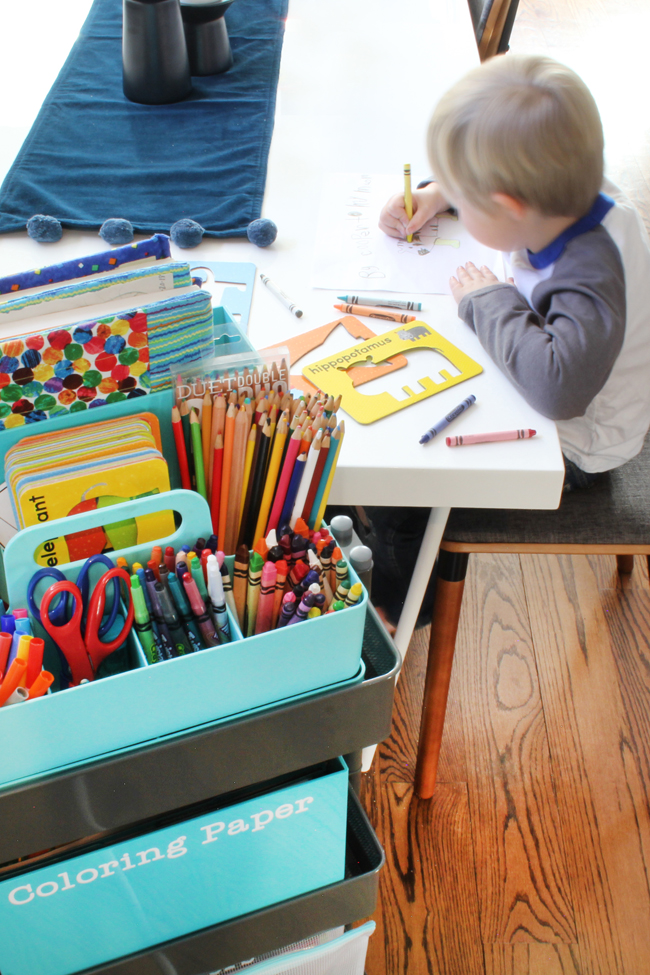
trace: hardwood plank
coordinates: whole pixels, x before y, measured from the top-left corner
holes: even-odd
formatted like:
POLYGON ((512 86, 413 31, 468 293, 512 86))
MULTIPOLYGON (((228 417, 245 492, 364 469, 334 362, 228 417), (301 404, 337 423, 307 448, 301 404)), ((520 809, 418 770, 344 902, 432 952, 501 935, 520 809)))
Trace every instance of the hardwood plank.
POLYGON ((484 946, 486 975, 585 975, 577 965, 574 946, 561 944, 520 943, 516 944, 493 944, 484 946))
POLYGON ((411 785, 397 782, 382 783, 376 770, 365 777, 364 801, 386 853, 387 866, 380 876, 379 908, 374 917, 378 928, 370 942, 366 970, 369 975, 484 975, 467 792, 463 784, 443 783, 438 786, 433 800, 423 801, 414 796, 411 785))
POLYGON ((603 590, 608 589, 639 589, 648 590, 650 586, 648 577, 647 560, 646 556, 635 556, 633 573, 626 575, 619 575, 616 569, 616 557, 609 555, 594 555, 587 557, 599 589, 603 590))
MULTIPOLYGON (((378 748, 378 759, 384 781, 413 782, 414 776, 430 631, 430 626, 416 631, 410 643, 404 667, 397 687, 391 736, 378 748)), ((463 729, 458 690, 457 667, 453 670, 439 766, 438 781, 466 781, 463 729)))
POLYGON ((650 897, 647 873, 640 852, 648 849, 650 830, 648 819, 638 816, 642 790, 634 768, 634 737, 618 683, 619 677, 596 578, 586 557, 546 557, 529 555, 521 558, 531 623, 567 861, 573 894, 580 955, 584 972, 593 975, 634 975, 650 970, 650 897))
POLYGON ((480 900, 482 940, 486 943, 518 941, 575 942, 573 915, 534 656, 532 650, 519 557, 514 555, 483 555, 471 557, 455 658, 459 668, 466 737, 468 784, 480 900))

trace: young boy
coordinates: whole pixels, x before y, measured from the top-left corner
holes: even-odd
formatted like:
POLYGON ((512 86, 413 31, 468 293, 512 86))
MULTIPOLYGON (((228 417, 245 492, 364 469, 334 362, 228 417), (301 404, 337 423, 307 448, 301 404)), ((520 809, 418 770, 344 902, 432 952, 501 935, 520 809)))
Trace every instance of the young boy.
MULTIPOLYGON (((402 196, 392 197, 381 212, 380 227, 389 235, 401 238, 421 228, 431 217, 453 204, 467 229, 479 242, 504 252, 508 281, 500 282, 486 267, 461 266, 449 283, 461 317, 475 332, 487 352, 530 405, 556 421, 566 465, 565 490, 588 486, 605 472, 627 462, 641 450, 650 422, 650 242, 637 212, 627 198, 603 177, 603 134, 597 107, 586 85, 569 69, 545 57, 520 57, 509 54, 489 61, 463 78, 442 98, 431 119, 428 134, 428 155, 436 180, 413 192, 413 218, 408 221, 402 196)), ((408 547, 412 572, 426 509, 371 509, 376 545, 383 549, 398 545, 402 561, 408 547)), ((393 591, 395 580, 373 580, 373 594, 381 606, 383 592, 393 591)), ((395 617, 395 599, 388 615, 395 617)))

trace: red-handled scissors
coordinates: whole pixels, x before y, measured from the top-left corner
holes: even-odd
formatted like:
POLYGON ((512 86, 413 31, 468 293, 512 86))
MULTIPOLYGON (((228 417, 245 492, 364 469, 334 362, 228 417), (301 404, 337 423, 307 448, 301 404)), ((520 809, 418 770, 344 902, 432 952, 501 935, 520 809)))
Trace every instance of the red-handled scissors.
POLYGON ((124 643, 133 623, 134 612, 129 575, 124 569, 113 567, 99 579, 93 591, 88 604, 85 632, 81 632, 83 609, 82 595, 78 587, 69 580, 58 581, 48 588, 41 601, 41 621, 46 631, 63 652, 70 666, 73 687, 83 680, 93 680, 96 670, 105 658, 124 643), (99 634, 105 609, 107 585, 115 578, 124 580, 128 602, 128 609, 125 623, 118 635, 109 642, 103 642, 99 634), (70 620, 60 625, 55 625, 50 618, 49 611, 50 603, 62 592, 70 593, 74 601, 74 610, 70 620))

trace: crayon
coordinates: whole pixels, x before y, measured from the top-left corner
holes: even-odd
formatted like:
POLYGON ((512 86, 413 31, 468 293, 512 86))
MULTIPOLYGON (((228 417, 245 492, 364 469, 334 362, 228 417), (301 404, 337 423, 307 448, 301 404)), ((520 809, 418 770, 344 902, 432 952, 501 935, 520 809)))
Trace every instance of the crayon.
POLYGON ((338 300, 347 304, 354 304, 374 306, 381 306, 389 308, 393 308, 402 309, 406 311, 422 311, 422 303, 409 300, 377 298, 367 296, 349 295, 337 296, 338 300))
MULTIPOLYGON (((406 213, 409 221, 412 219, 413 213, 411 181, 411 168, 410 164, 404 164, 404 197, 406 213)), ((407 234, 407 241, 412 243, 413 236, 412 234, 407 234)))
POLYGON ((353 584, 346 595, 344 602, 345 602, 346 607, 353 605, 359 600, 363 591, 362 583, 358 582, 353 584))
POLYGON ((241 544, 237 549, 235 557, 234 568, 233 591, 237 617, 241 631, 243 631, 245 615, 247 595, 248 568, 249 566, 250 556, 248 548, 245 544, 241 544))
POLYGON ((231 637, 221 574, 216 556, 210 554, 207 565, 208 575, 208 589, 213 611, 217 625, 217 634, 221 643, 231 643, 231 637))
POLYGON ((260 594, 261 578, 264 561, 257 552, 253 552, 249 562, 248 573, 248 582, 246 602, 246 620, 245 618, 246 631, 245 635, 248 636, 254 635, 260 594))
POLYGON ((273 562, 267 561, 264 565, 262 570, 261 583, 257 615, 255 626, 255 634, 267 632, 271 628, 277 576, 277 571, 276 566, 273 562))
POLYGON ((219 645, 219 639, 215 631, 215 627, 206 611, 205 606, 195 582, 189 572, 185 572, 182 581, 193 612, 195 616, 195 621, 206 647, 213 647, 219 645))
POLYGON ((526 439, 532 438, 536 435, 536 431, 528 428, 515 430, 449 437, 446 438, 446 444, 451 447, 455 446, 475 444, 479 443, 498 442, 526 439))
POLYGON ((432 439, 444 429, 455 419, 468 409, 472 404, 476 402, 476 397, 472 394, 447 414, 439 421, 435 424, 420 438, 419 443, 424 444, 428 442, 432 439))
POLYGON ((288 622, 289 626, 306 620, 310 609, 313 607, 315 600, 315 594, 309 591, 303 595, 303 596, 295 612, 288 622))
POLYGON ((298 318, 302 317, 303 311, 294 303, 291 300, 270 278, 262 273, 260 273, 260 278, 272 294, 274 294, 288 310, 298 318))
POLYGON ((345 314, 356 315, 400 323, 409 323, 417 320, 416 316, 398 312, 399 311, 382 310, 375 307, 352 304, 335 303, 334 307, 345 314))
POLYGON ((281 608, 284 589, 288 573, 288 564, 283 558, 275 563, 276 571, 276 579, 274 599, 272 614, 271 628, 273 629, 277 626, 281 608))
POLYGON ((232 580, 226 564, 222 562, 220 569, 224 591, 224 595, 227 607, 228 607, 234 619, 238 618, 237 610, 234 598, 232 580))
POLYGON ((292 593, 286 593, 283 598, 277 626, 281 628, 287 625, 295 612, 298 604, 295 595, 292 593))

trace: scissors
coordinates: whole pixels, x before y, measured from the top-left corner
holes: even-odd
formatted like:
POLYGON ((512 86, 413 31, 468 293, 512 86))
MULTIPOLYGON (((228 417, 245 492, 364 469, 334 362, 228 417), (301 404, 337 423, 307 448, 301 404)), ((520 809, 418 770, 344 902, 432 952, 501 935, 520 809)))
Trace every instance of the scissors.
MULTIPOLYGON (((111 570, 114 564, 106 555, 97 554, 88 558, 80 571, 76 581, 76 585, 81 594, 84 618, 87 612, 90 582, 90 570, 93 565, 100 564, 111 570)), ((49 578, 58 581, 66 581, 64 574, 56 568, 44 568, 37 571, 32 577, 28 585, 27 595, 29 611, 36 620, 43 625, 39 608, 35 600, 35 592, 38 585, 43 579, 49 578)), ((49 610, 49 620, 56 626, 60 626, 71 618, 72 614, 70 595, 61 593, 49 610)), ((115 579, 113 585, 113 598, 110 613, 99 629, 99 635, 104 636, 114 624, 119 609, 120 595, 120 587, 119 580, 115 579)))
MULTIPOLYGON (((72 677, 72 685, 76 686, 83 680, 93 680, 97 669, 105 658, 124 643, 133 623, 134 611, 128 572, 121 568, 112 567, 98 581, 88 602, 85 629, 82 634, 82 619, 84 607, 82 591, 76 584, 66 579, 57 581, 47 589, 41 602, 41 624, 63 653, 69 664, 72 677), (108 643, 101 640, 101 627, 106 601, 106 591, 109 585, 119 587, 120 579, 124 581, 128 599, 128 609, 125 622, 118 635, 108 643), (68 594, 73 598, 74 606, 71 618, 59 624, 53 622, 50 613, 50 604, 58 598, 57 606, 68 601, 68 594)), ((119 600, 114 599, 114 605, 119 605, 119 600)))

